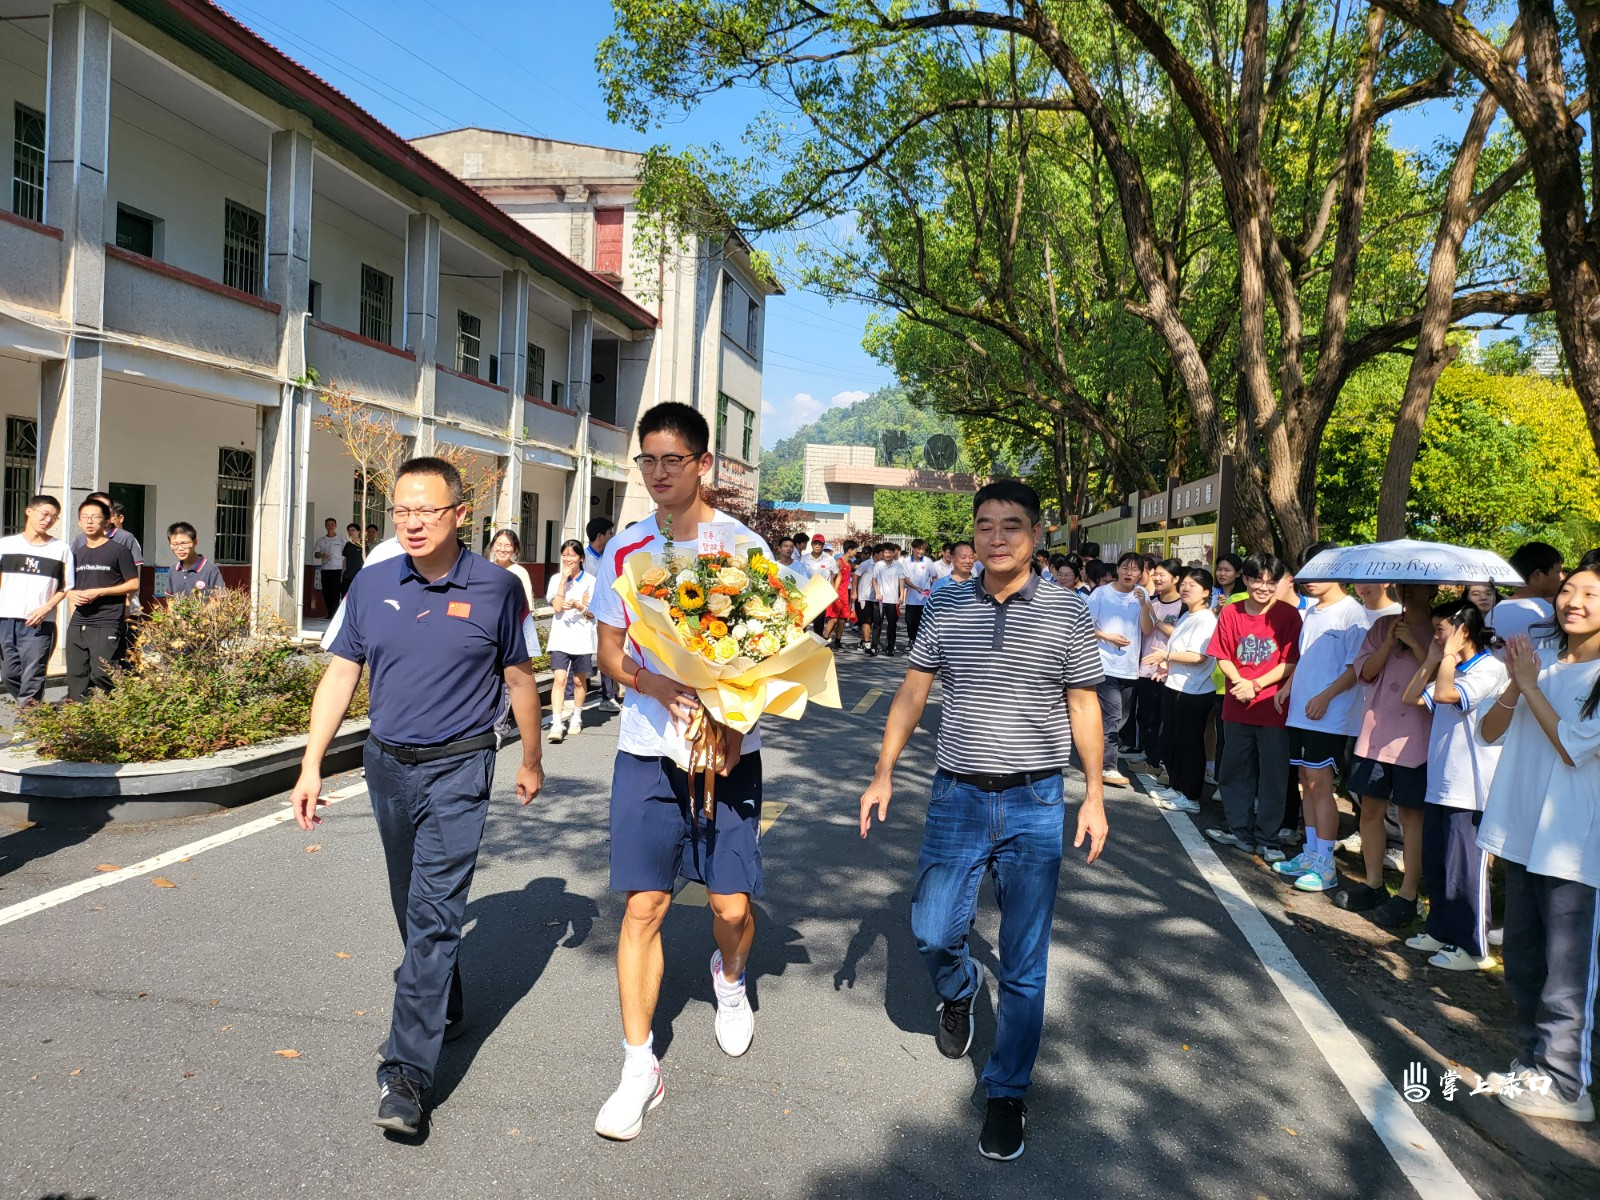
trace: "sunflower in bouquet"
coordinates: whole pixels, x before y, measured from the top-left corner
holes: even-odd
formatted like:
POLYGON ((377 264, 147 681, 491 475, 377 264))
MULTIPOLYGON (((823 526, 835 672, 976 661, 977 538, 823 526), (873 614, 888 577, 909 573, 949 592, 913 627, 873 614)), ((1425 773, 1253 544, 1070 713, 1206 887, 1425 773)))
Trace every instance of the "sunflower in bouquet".
POLYGON ((673 542, 670 527, 663 529, 663 548, 657 555, 643 550, 627 558, 615 586, 631 613, 630 638, 656 658, 672 677, 695 690, 702 709, 680 741, 669 739, 667 753, 686 770, 706 769, 709 798, 715 745, 725 729, 748 733, 763 714, 799 718, 808 701, 839 708, 834 662, 830 649, 806 625, 836 599, 832 584, 820 578, 800 583, 751 539, 739 539, 730 551, 701 554, 673 542))

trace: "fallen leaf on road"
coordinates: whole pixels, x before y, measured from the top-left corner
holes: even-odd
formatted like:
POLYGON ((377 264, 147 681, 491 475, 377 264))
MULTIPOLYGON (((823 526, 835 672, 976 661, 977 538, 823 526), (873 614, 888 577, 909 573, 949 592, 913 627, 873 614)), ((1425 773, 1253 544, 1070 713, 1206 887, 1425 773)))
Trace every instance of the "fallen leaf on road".
POLYGON ((184 1074, 184 1078, 192 1078, 196 1077, 196 1072, 190 1071, 186 1071, 184 1074))
POLYGON ((179 885, 164 877, 158 876, 152 881, 154 887, 173 889, 179 885))
POLYGON ((186 856, 179 859, 178 862, 181 863, 187 863, 191 861, 191 857, 186 856))
POLYGON ((1190 1046, 1187 1044, 1182 1044, 1182 1050, 1186 1052, 1190 1050, 1190 1046))
POLYGON ((104 863, 97 865, 96 870, 99 872, 110 872, 119 870, 122 868, 115 864, 104 863))
POLYGON ((511 1128, 513 1129, 508 1130, 508 1134, 514 1136, 519 1134, 520 1130, 516 1128, 511 1128))
POLYGON ((341 959, 350 959, 354 957, 351 953, 340 951, 341 952, 336 952, 335 957, 341 959))
POLYGON ((319 852, 322 848, 321 844, 313 844, 306 846, 305 851, 309 854, 319 852))
POLYGON ((137 998, 145 998, 148 996, 148 992, 137 992, 137 998))
POLYGON ((69 1072, 69 1077, 75 1077, 80 1075, 83 1069, 80 1067, 69 1072))
POLYGON ((215 998, 210 1001, 210 1006, 214 1007, 219 1004, 220 1000, 219 998, 215 998))
POLYGON ((1416 1148, 1420 1150, 1425 1150, 1426 1148, 1423 1144, 1414 1142, 1410 1143, 1416 1148))
POLYGON ((226 1025, 221 1027, 221 1031, 225 1032, 233 1029, 234 1027, 231 1025, 226 1025))
POLYGON ((1299 1136, 1295 1130, 1286 1126, 1281 1126, 1282 1129, 1291 1136, 1299 1136))
POLYGON ((280 1049, 274 1051, 275 1055, 287 1059, 295 1059, 300 1057, 300 1052, 295 1049, 280 1049))
POLYGON ((355 1010, 355 1015, 362 1016, 366 1015, 366 1010, 355 1010))

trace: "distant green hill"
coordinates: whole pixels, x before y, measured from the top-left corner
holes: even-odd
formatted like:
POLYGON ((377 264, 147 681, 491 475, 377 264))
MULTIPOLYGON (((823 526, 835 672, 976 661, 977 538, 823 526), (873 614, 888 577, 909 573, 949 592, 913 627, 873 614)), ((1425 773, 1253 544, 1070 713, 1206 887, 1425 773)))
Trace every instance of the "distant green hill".
POLYGON ((895 466, 923 466, 923 447, 930 435, 946 433, 961 444, 960 422, 914 406, 902 389, 886 387, 847 407, 832 409, 762 453, 760 498, 773 501, 800 499, 805 444, 876 446, 878 464, 884 464, 882 433, 886 430, 904 430, 910 447, 910 460, 897 456, 895 466))

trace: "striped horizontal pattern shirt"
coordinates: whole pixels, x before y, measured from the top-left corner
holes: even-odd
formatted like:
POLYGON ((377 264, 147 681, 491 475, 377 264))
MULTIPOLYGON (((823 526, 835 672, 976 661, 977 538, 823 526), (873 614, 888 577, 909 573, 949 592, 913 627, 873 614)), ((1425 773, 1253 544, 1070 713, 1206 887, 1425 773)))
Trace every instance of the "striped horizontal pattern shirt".
POLYGON ((939 768, 955 773, 1003 774, 1055 770, 1068 764, 1072 743, 1065 689, 1096 687, 1104 678, 1093 622, 1083 598, 1065 588, 1042 585, 1039 576, 1031 573, 1026 584, 1001 604, 976 579, 944 586, 931 596, 909 659, 911 668, 937 674, 943 690, 936 760, 939 768))

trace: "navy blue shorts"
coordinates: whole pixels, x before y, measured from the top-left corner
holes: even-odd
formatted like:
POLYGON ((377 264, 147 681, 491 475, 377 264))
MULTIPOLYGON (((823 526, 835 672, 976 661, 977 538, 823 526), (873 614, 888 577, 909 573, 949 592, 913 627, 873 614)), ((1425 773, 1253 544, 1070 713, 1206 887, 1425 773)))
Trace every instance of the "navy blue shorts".
POLYGON ((1426 766, 1410 767, 1384 763, 1368 758, 1355 756, 1347 782, 1348 788, 1359 796, 1390 801, 1399 807, 1423 809, 1426 803, 1427 773, 1426 766))
POLYGON ((716 779, 716 810, 712 822, 690 811, 688 775, 668 758, 639 756, 619 751, 615 760, 610 809, 610 888, 615 891, 671 891, 680 876, 705 885, 709 893, 761 895, 762 877, 759 837, 763 773, 759 751, 744 755, 728 777, 716 779))

